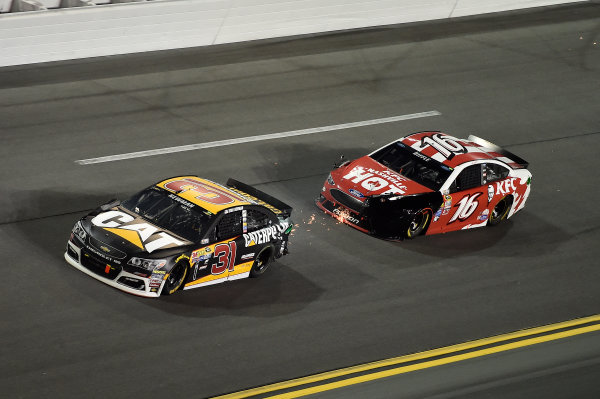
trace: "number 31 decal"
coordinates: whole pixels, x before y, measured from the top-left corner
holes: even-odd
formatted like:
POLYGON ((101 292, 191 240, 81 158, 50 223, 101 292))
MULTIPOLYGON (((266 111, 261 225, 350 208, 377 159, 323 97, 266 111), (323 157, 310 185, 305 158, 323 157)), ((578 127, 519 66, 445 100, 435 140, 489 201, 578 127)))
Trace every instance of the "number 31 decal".
POLYGON ((235 241, 232 241, 228 243, 222 243, 215 246, 214 251, 213 261, 211 264, 211 273, 214 275, 222 274, 226 270, 232 271, 234 270, 236 255, 237 246, 235 241))
POLYGON ((448 160, 452 159, 456 154, 466 153, 467 149, 463 145, 456 141, 453 137, 437 133, 430 136, 426 136, 422 138, 420 145, 422 148, 428 145, 432 147, 448 160))
POLYGON ((483 193, 477 193, 472 195, 467 195, 458 202, 456 206, 458 208, 448 223, 449 224, 457 220, 463 221, 470 217, 475 211, 480 203, 475 199, 483 193))

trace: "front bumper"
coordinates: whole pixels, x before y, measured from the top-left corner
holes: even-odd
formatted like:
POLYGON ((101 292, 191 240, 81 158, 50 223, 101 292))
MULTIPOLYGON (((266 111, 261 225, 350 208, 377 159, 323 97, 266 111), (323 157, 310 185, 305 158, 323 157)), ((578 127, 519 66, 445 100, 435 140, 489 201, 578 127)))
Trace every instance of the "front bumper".
MULTIPOLYGON (((88 275, 108 285, 128 293, 144 297, 159 297, 163 287, 166 274, 160 282, 147 276, 146 278, 124 271, 121 266, 110 268, 112 266, 107 264, 106 277, 100 274, 101 271, 90 262, 86 267, 82 262, 82 256, 86 256, 93 257, 93 254, 86 254, 81 248, 69 241, 67 242, 67 250, 64 255, 66 261, 71 265, 88 275)), ((94 259, 94 262, 99 263, 99 259, 94 259)))
POLYGON ((323 211, 333 217, 337 220, 361 231, 370 234, 370 230, 368 220, 364 215, 346 207, 338 202, 330 196, 327 196, 328 192, 323 192, 315 201, 316 205, 323 211))

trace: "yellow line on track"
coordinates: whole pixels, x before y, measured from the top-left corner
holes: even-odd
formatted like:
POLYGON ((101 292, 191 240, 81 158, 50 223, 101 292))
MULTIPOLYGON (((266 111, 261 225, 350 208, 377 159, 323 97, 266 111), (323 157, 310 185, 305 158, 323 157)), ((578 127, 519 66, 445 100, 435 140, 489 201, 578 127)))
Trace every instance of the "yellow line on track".
MULTIPOLYGON (((600 315, 588 317, 519 331, 418 353, 345 368, 255 388, 216 397, 212 399, 238 399, 267 393, 339 377, 346 375, 394 365, 452 353, 510 340, 572 327, 588 323, 600 322, 600 315)), ((346 379, 282 394, 276 394, 269 398, 286 399, 295 398, 387 377, 473 358, 568 337, 600 330, 600 324, 587 326, 533 338, 526 338, 522 340, 462 354, 406 366, 346 379)))

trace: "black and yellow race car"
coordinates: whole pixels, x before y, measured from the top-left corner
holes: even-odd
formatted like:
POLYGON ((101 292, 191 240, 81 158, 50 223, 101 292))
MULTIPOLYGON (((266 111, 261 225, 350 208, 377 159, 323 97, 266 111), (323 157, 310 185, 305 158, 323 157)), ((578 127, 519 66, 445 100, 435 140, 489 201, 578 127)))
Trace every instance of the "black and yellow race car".
POLYGON ((67 262, 87 274, 111 286, 132 294, 147 297, 157 297, 163 294, 171 294, 180 289, 189 289, 263 274, 273 259, 286 255, 289 236, 293 226, 290 219, 292 208, 276 198, 236 180, 229 179, 226 186, 195 176, 179 176, 162 181, 143 190, 124 201, 111 201, 80 219, 74 226, 64 255, 67 262))

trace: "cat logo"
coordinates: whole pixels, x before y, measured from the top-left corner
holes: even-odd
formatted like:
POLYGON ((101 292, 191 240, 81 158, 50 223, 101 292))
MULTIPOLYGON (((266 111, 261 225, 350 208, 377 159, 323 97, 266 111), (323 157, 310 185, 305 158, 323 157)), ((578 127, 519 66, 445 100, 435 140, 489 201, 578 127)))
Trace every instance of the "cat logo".
MULTIPOLYGON (((170 247, 183 245, 185 243, 162 231, 156 226, 149 224, 126 213, 116 210, 112 210, 107 212, 101 213, 94 217, 91 223, 121 237, 149 253, 155 250, 170 247)), ((106 249, 100 248, 106 252, 111 250, 107 247, 106 249)))
POLYGON ((278 234, 276 226, 270 226, 259 230, 245 234, 243 235, 245 242, 245 246, 248 247, 253 246, 259 244, 263 244, 272 240, 278 238, 278 234))

